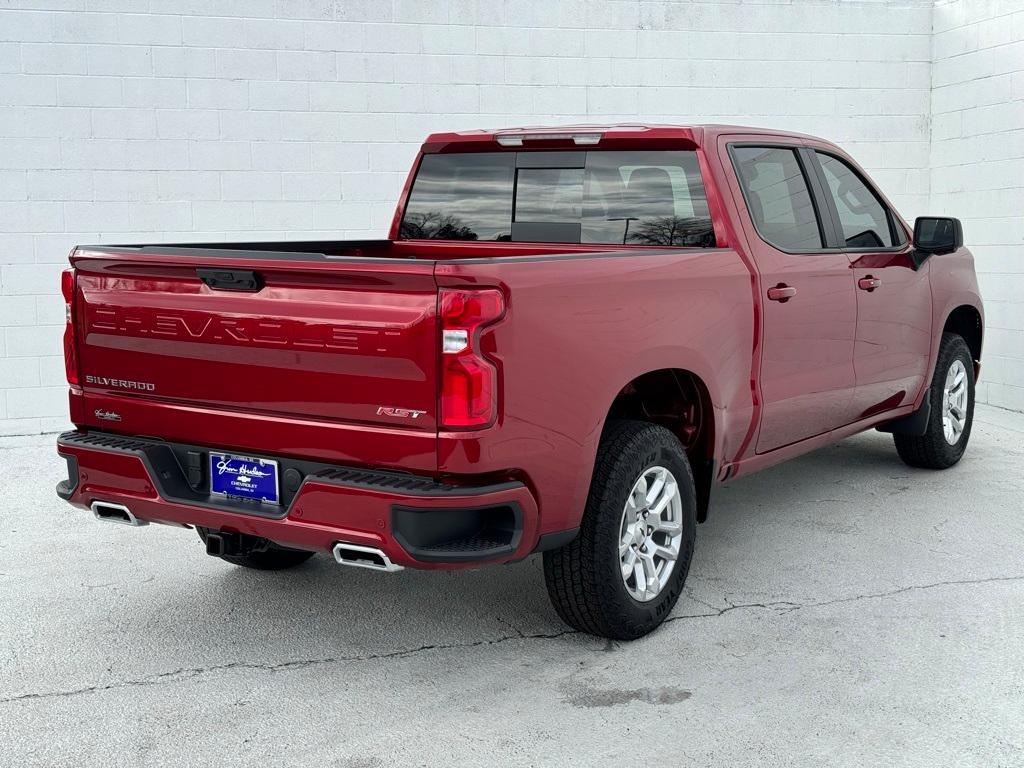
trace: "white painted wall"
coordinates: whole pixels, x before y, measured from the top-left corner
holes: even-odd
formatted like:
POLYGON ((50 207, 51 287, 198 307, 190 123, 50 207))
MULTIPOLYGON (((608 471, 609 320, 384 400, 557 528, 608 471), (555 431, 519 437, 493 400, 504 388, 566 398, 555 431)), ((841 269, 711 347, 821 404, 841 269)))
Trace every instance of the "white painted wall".
MULTIPOLYGON (((932 62, 932 27, 956 9, 933 10, 931 0, 641 2, 637 0, 378 0, 4 0, 0 16, 0 435, 48 431, 65 425, 65 389, 60 348, 63 312, 56 285, 68 251, 74 243, 377 236, 385 234, 398 189, 419 142, 430 131, 525 124, 621 120, 734 122, 794 129, 826 136, 842 144, 860 160, 908 218, 928 211, 930 180, 942 185, 942 171, 929 165, 946 150, 930 147, 931 84, 949 65, 932 62)), ((1020 241, 1020 218, 1005 220, 1002 239, 1020 241)), ((979 59, 970 71, 983 78, 986 63, 979 59)), ((967 224, 969 240, 981 231, 973 220, 967 224)), ((996 403, 1003 390, 982 390, 996 403)))
POLYGON ((962 218, 966 239, 975 256, 986 313, 982 375, 977 400, 1024 411, 1024 3, 1019 0, 944 0, 935 6, 934 19, 932 86, 931 210, 962 218))

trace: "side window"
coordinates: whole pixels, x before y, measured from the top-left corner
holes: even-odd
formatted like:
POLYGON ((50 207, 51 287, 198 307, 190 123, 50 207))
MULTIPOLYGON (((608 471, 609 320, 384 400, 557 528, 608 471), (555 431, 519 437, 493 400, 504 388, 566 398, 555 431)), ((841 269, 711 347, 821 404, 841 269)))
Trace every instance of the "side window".
POLYGON ((908 240, 907 234, 902 226, 894 222, 893 231, 895 234, 895 246, 903 246, 907 244, 908 240))
POLYGON ((876 195, 847 163, 837 157, 820 152, 816 153, 837 210, 846 246, 853 248, 880 248, 894 245, 888 212, 876 195))
POLYGON ((732 148, 733 160, 750 214, 758 232, 765 241, 782 250, 793 251, 821 249, 823 245, 821 231, 807 183, 793 148, 737 146, 732 148))

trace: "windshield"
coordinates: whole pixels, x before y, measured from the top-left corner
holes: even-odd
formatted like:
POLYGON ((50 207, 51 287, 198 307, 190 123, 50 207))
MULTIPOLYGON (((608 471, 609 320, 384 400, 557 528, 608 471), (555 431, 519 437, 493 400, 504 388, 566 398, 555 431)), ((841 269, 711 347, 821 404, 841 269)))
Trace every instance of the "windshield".
POLYGON ((427 154, 422 160, 405 209, 399 237, 405 239, 480 240, 715 247, 715 240, 696 154, 691 151, 610 151, 538 152, 427 154))

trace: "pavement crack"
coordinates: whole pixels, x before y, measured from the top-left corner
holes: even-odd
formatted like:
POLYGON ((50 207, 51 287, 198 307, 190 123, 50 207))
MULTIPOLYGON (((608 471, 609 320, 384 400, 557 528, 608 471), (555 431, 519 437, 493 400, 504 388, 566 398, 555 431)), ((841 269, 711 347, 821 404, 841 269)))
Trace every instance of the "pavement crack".
POLYGON ((583 634, 576 630, 569 629, 551 633, 526 634, 511 626, 517 634, 472 642, 427 644, 421 646, 376 654, 337 656, 292 660, 276 663, 233 662, 201 667, 181 668, 133 680, 126 680, 62 691, 27 693, 0 699, 0 704, 14 703, 22 701, 71 697, 125 688, 152 686, 183 681, 205 675, 228 671, 248 670, 270 672, 290 671, 321 665, 355 663, 409 657, 420 653, 439 650, 472 648, 499 644, 511 641, 556 639, 566 636, 583 634))
POLYGON ((863 594, 814 603, 810 603, 803 607, 818 607, 834 605, 869 599, 876 599, 889 597, 915 591, 927 590, 947 586, 976 585, 980 584, 1004 582, 1024 581, 1024 575, 1012 575, 1014 576, 988 577, 973 579, 962 579, 946 580, 920 585, 912 585, 883 592, 863 594))
POLYGON ((713 610, 717 610, 716 606, 711 603, 697 597, 693 594, 689 592, 685 592, 683 596, 705 607, 713 610))
MULTIPOLYGON (((200 667, 182 668, 135 679, 62 691, 25 693, 0 699, 0 705, 33 700, 66 698, 118 689, 152 686, 178 682, 221 672, 243 670, 262 671, 272 673, 302 669, 321 665, 355 663, 410 657, 425 652, 452 649, 464 649, 496 645, 512 641, 549 640, 570 636, 583 635, 580 631, 571 629, 548 633, 525 633, 504 621, 516 634, 471 642, 437 643, 375 654, 318 657, 273 663, 234 662, 200 667)), ((1024 581, 1024 575, 946 580, 927 584, 911 585, 887 591, 855 595, 818 602, 802 603, 779 601, 748 603, 734 603, 725 598, 729 605, 709 613, 674 616, 667 619, 664 624, 696 619, 717 618, 734 611, 757 609, 772 609, 781 614, 803 609, 824 607, 872 599, 883 599, 910 592, 950 586, 976 585, 991 583, 1024 581)), ((617 645, 605 643, 600 650, 611 651, 618 649, 617 645)))
POLYGON ((513 625, 510 621, 506 620, 499 616, 495 616, 496 620, 504 626, 510 630, 516 633, 518 637, 522 639, 526 637, 517 627, 513 625))
POLYGON ((780 613, 786 613, 802 609, 824 607, 871 599, 882 599, 910 592, 925 590, 947 586, 973 585, 1002 582, 1024 581, 1024 575, 1014 575, 1014 576, 990 577, 971 579, 947 580, 919 585, 911 585, 887 591, 855 595, 818 602, 798 603, 787 601, 779 601, 748 603, 733 603, 727 597, 723 598, 729 605, 710 613, 681 615, 668 618, 664 623, 693 619, 716 618, 735 610, 756 609, 773 609, 780 613))

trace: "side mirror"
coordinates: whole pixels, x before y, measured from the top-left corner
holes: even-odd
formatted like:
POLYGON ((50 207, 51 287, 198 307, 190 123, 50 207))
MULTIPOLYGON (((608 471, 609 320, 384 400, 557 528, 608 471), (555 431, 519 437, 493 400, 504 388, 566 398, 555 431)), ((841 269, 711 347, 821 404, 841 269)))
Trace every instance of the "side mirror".
POLYGON ((951 253, 963 246, 963 233, 960 219, 949 217, 918 217, 915 221, 913 237, 913 247, 923 255, 951 253))

